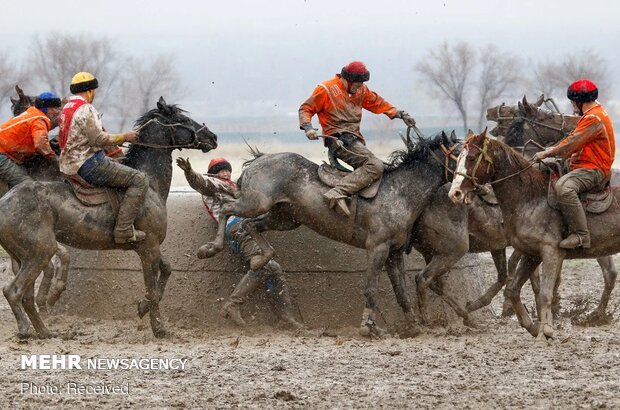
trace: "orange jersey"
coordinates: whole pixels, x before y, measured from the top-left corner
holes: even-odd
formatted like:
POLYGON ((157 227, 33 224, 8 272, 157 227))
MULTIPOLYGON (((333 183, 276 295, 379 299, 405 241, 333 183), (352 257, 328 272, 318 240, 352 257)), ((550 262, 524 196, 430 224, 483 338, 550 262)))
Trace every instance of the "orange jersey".
POLYGON ((385 114, 392 119, 397 113, 397 109, 383 98, 363 84, 355 94, 349 95, 338 74, 333 78, 323 82, 316 87, 312 94, 301 106, 299 110, 299 117, 300 125, 311 122, 312 117, 317 114, 324 135, 329 135, 345 132, 353 134, 364 141, 360 131, 360 124, 362 116, 362 108, 378 114, 385 114))
POLYGON ((29 107, 26 111, 15 117, 0 125, 0 152, 6 155, 16 162, 21 164, 38 154, 48 157, 56 156, 49 145, 48 134, 51 127, 51 123, 48 117, 41 111, 34 107, 29 107))
POLYGON ((610 173, 611 167, 615 157, 615 138, 611 119, 601 105, 597 104, 584 113, 584 114, 577 124, 576 128, 564 139, 558 145, 554 150, 557 155, 566 158, 575 153, 570 162, 570 170, 583 168, 592 169, 600 169, 607 177, 610 173))

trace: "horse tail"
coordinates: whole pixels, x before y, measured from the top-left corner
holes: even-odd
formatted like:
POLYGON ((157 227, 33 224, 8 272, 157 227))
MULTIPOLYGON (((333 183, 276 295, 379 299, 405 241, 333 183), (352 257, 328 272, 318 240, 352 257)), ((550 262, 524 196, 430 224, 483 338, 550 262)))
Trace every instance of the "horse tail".
POLYGON ((245 161, 242 165, 242 168, 245 168, 250 165, 253 161, 262 156, 266 154, 262 152, 256 146, 252 147, 246 140, 244 140, 248 148, 249 153, 253 156, 253 158, 245 161))

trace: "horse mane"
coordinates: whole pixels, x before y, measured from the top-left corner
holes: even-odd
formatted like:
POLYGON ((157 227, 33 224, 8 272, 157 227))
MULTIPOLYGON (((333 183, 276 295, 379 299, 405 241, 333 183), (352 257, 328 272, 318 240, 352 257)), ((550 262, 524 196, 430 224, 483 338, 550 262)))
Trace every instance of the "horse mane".
POLYGON ((525 120, 524 119, 515 117, 511 122, 508 127, 504 141, 506 144, 512 147, 517 147, 525 145, 523 139, 525 120))
MULTIPOLYGON (((150 120, 162 116, 161 111, 157 108, 150 110, 144 114, 135 121, 134 126, 138 128, 146 124, 150 120)), ((175 118, 177 115, 186 113, 187 111, 182 109, 176 104, 171 104, 166 106, 171 110, 171 117, 175 118)))
POLYGON ((416 139, 414 148, 409 150, 397 150, 391 153, 389 157, 389 160, 385 165, 384 173, 388 173, 401 169, 408 169, 414 167, 422 161, 428 158, 429 153, 433 150, 439 148, 443 141, 442 136, 442 132, 432 137, 426 138, 420 137, 416 139))
POLYGON ((539 170, 531 165, 531 162, 522 155, 516 150, 505 143, 493 138, 489 138, 489 142, 492 147, 502 151, 506 159, 511 166, 523 171, 516 175, 520 180, 524 187, 523 190, 524 195, 533 194, 538 194, 540 190, 546 188, 546 182, 545 175, 539 170))

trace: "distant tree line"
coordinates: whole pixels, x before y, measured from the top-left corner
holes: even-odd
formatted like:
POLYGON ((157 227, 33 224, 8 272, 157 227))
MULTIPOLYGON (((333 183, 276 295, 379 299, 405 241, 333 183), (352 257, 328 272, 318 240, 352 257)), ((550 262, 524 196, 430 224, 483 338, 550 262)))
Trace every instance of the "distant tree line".
POLYGON ((18 84, 28 94, 37 94, 42 91, 52 91, 61 96, 69 96, 69 87, 72 76, 79 71, 90 71, 100 80, 96 101, 99 111, 104 114, 106 126, 119 130, 125 129, 142 114, 155 106, 158 97, 162 95, 169 101, 174 101, 184 96, 187 91, 175 66, 174 56, 167 54, 135 57, 123 52, 114 41, 106 37, 93 37, 83 34, 50 33, 43 37, 39 36, 33 37, 31 47, 21 62, 6 51, 0 51, 0 97, 2 112, 7 112, 9 97, 15 95, 14 85, 18 84))
POLYGON ((557 61, 547 61, 535 63, 527 63, 517 56, 501 51, 494 45, 476 48, 466 42, 444 43, 436 48, 430 49, 420 63, 415 66, 415 70, 422 76, 422 82, 429 94, 447 102, 458 112, 464 129, 471 128, 470 119, 475 118, 477 130, 481 131, 486 121, 486 109, 502 102, 502 98, 511 98, 527 92, 540 94, 560 100, 565 98, 565 90, 572 81, 581 78, 589 78, 595 82, 601 90, 605 90, 605 95, 610 95, 611 83, 607 66, 607 61, 593 50, 585 50, 565 55, 557 61))

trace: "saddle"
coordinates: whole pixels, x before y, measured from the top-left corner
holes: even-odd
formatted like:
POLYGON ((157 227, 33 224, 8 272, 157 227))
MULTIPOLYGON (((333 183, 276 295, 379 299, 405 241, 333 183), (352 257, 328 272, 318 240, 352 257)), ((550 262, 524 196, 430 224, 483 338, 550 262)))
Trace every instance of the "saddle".
MULTIPOLYGON (((614 197, 610 183, 610 178, 606 178, 601 185, 579 195, 582 204, 586 212, 596 214, 604 213, 611 205, 614 201, 614 197)), ((554 187, 556 182, 567 172, 564 161, 549 158, 544 160, 549 170, 548 205, 559 211, 559 207, 556 194, 554 187)))
POLYGON ((75 195, 80 202, 86 206, 94 206, 107 203, 109 202, 114 212, 117 213, 120 205, 120 199, 121 191, 114 188, 102 187, 91 185, 77 174, 75 175, 65 175, 65 179, 69 182, 75 195))

